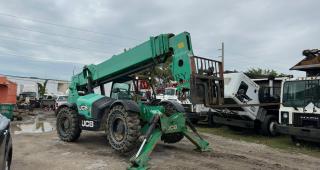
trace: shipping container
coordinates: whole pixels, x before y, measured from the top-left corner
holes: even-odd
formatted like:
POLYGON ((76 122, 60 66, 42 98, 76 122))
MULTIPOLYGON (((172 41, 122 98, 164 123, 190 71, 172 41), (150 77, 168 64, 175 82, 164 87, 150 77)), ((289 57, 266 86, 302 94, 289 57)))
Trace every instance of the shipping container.
POLYGON ((13 118, 13 113, 15 103, 16 105, 17 97, 17 84, 10 81, 5 77, 1 76, 0 79, 0 114, 2 114, 8 118, 11 119, 13 118))

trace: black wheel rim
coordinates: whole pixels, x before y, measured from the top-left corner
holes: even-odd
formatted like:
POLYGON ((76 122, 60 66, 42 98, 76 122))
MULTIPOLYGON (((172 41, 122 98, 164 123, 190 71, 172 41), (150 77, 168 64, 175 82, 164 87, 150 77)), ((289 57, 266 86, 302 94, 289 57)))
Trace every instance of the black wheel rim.
POLYGON ((272 135, 275 135, 276 134, 275 129, 275 125, 278 123, 275 121, 271 121, 269 125, 269 130, 272 135))
POLYGON ((70 128, 70 122, 68 118, 65 118, 63 122, 63 127, 65 131, 70 128))
POLYGON ((112 132, 113 136, 116 141, 120 142, 124 139, 126 134, 126 130, 125 121, 121 118, 118 117, 114 119, 112 123, 112 132))
POLYGON ((59 125, 60 132, 61 132, 65 135, 67 135, 69 133, 71 126, 71 121, 69 117, 67 115, 63 114, 63 116, 62 114, 59 122, 60 127, 59 125))

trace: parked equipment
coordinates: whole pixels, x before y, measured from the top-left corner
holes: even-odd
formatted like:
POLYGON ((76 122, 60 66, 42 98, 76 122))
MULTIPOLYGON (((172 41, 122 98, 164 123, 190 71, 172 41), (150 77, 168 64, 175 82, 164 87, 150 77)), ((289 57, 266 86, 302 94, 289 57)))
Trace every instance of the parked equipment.
POLYGON ((55 110, 55 107, 57 96, 52 94, 44 94, 39 100, 40 104, 40 108, 42 108, 46 110, 55 110))
POLYGON ((302 54, 307 57, 290 69, 297 70, 305 71, 307 76, 306 78, 289 79, 283 82, 282 86, 281 97, 281 102, 279 114, 279 120, 280 124, 276 126, 276 130, 281 133, 291 135, 293 141, 305 140, 308 141, 320 142, 320 78, 318 77, 320 72, 320 50, 316 49, 311 50, 304 50, 302 54))
POLYGON ((191 98, 195 103, 202 102, 212 105, 216 105, 221 104, 222 100, 221 83, 223 79, 216 77, 217 73, 214 63, 202 65, 201 69, 195 65, 195 61, 210 61, 206 59, 194 56, 192 49, 190 34, 186 32, 177 35, 171 34, 161 34, 133 48, 113 57, 99 64, 85 66, 82 72, 72 77, 72 81, 69 90, 68 103, 60 106, 57 110, 57 131, 61 140, 71 142, 80 137, 81 130, 105 130, 110 144, 113 149, 122 153, 130 151, 141 141, 143 141, 137 153, 131 159, 131 164, 129 169, 146 169, 149 156, 159 140, 169 143, 174 143, 178 142, 185 137, 191 141, 196 146, 199 151, 210 151, 209 143, 202 138, 194 127, 185 116, 183 105, 173 101, 162 101, 155 99, 155 93, 152 101, 132 101, 133 95, 139 95, 137 88, 137 82, 135 74, 152 68, 157 65, 164 63, 171 56, 172 60, 171 70, 175 81, 179 82, 177 88, 181 95, 191 93, 191 98), (106 94, 105 85, 112 82, 110 94, 106 94), (100 94, 94 93, 94 89, 100 91, 100 94), (133 85, 135 90, 131 92, 133 85))
POLYGON ((29 85, 21 85, 20 89, 20 93, 18 97, 17 105, 18 109, 31 110, 34 108, 39 108, 40 106, 39 96, 38 91, 38 85, 36 84, 31 85, 27 84, 29 85))
POLYGON ((185 106, 189 106, 192 108, 188 110, 188 116, 192 122, 203 121, 207 121, 210 126, 215 126, 219 124, 227 125, 231 127, 251 128, 261 132, 263 135, 270 136, 274 136, 278 133, 274 130, 274 125, 278 123, 278 114, 280 102, 280 87, 275 87, 273 84, 274 79, 270 77, 268 85, 262 85, 260 86, 244 74, 245 73, 228 73, 223 75, 224 79, 224 103, 220 105, 193 104, 182 104, 185 106))
POLYGON ((264 135, 270 136, 274 136, 278 133, 274 130, 274 125, 278 123, 279 98, 279 93, 280 91, 273 87, 261 87, 243 73, 229 73, 224 75, 224 82, 225 86, 224 97, 224 103, 221 107, 214 110, 211 114, 212 121, 216 123, 232 126, 246 128, 250 128, 258 130, 264 135))
POLYGON ((1 76, 3 77, 0 77, 0 113, 5 116, 9 119, 13 120, 13 114, 14 108, 16 104, 16 100, 17 96, 16 97, 17 91, 17 85, 14 83, 10 81, 5 77, 1 76))

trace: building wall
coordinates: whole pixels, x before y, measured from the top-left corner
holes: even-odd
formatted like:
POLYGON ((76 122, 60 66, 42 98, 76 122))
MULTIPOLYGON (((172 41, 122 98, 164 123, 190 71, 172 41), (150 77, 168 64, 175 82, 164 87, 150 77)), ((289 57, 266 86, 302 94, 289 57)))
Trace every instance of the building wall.
MULTIPOLYGON (((7 78, 11 81, 16 83, 17 85, 17 95, 24 91, 30 91, 37 92, 38 87, 37 83, 39 83, 43 84, 45 81, 45 79, 36 78, 22 77, 11 76, 7 76, 7 78)), ((70 83, 69 81, 59 80, 48 80, 46 87, 46 93, 53 94, 66 94, 66 92, 68 88, 70 83)))

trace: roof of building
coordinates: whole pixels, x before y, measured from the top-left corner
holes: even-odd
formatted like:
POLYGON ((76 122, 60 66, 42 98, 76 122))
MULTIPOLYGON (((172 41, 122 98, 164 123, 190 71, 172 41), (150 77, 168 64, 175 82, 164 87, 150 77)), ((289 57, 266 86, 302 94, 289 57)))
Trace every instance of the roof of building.
POLYGON ((66 80, 62 80, 56 79, 46 78, 32 77, 20 76, 10 75, 0 74, 0 76, 10 77, 13 78, 24 79, 39 80, 49 80, 61 82, 68 83, 70 83, 70 81, 66 80))

